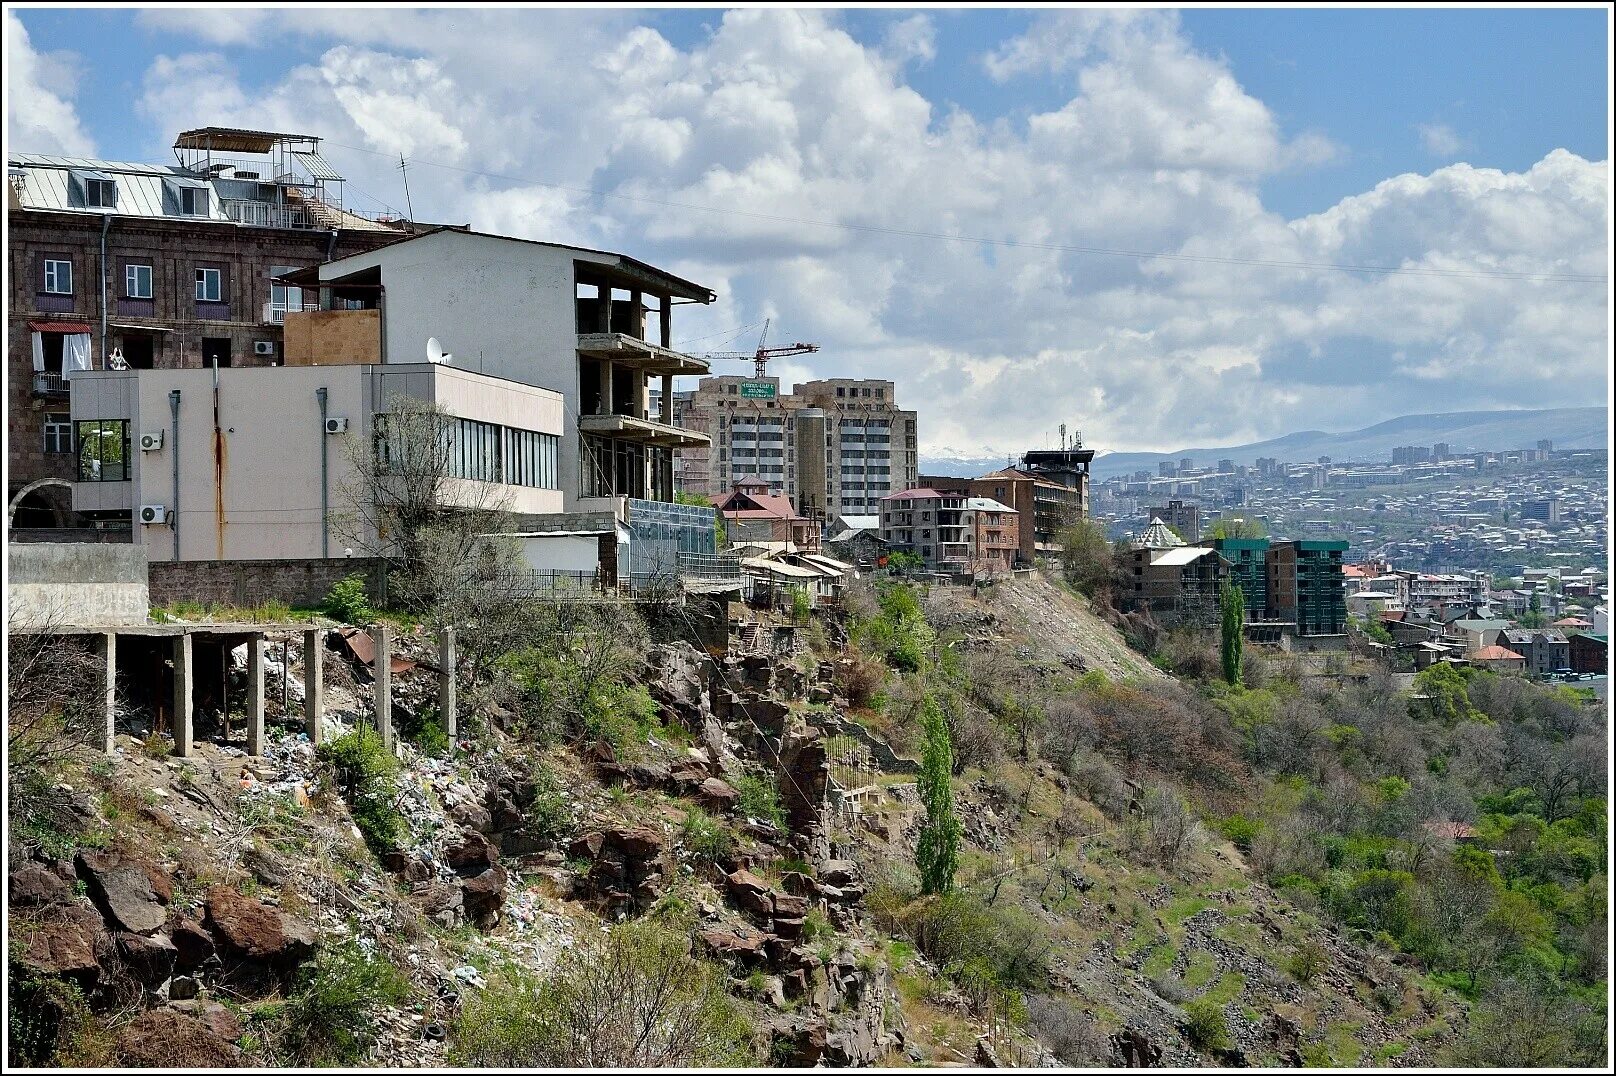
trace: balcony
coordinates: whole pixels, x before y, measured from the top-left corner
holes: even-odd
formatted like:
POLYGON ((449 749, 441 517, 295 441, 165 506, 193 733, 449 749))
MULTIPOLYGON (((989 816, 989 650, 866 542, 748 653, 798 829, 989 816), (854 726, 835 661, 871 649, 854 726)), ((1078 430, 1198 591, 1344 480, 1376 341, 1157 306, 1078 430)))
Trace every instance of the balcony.
POLYGON ((710 373, 710 365, 704 360, 677 352, 624 333, 579 333, 577 347, 580 355, 590 358, 599 359, 654 375, 692 375, 710 373))
POLYGON ((221 200, 221 207, 228 218, 242 225, 294 229, 311 229, 323 226, 301 205, 287 205, 244 199, 221 200))
POLYGON ((37 396, 53 397, 58 396, 64 397, 69 395, 69 383, 62 373, 56 372, 34 371, 33 376, 33 394, 37 396))
POLYGON ((617 414, 586 414, 579 417, 579 430, 584 433, 643 443, 655 447, 680 448, 710 446, 710 438, 705 435, 647 419, 617 414))

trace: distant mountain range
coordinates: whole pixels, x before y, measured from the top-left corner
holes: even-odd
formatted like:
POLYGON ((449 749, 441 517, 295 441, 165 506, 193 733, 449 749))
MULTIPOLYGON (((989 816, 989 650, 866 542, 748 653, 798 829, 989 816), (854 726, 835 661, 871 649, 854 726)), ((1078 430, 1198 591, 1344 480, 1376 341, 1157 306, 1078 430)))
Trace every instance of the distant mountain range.
MULTIPOLYGON (((1552 440, 1556 449, 1604 448, 1608 442, 1608 410, 1602 407, 1460 412, 1402 416, 1366 428, 1345 432, 1304 431, 1246 445, 1183 449, 1172 452, 1119 452, 1096 456, 1092 472, 1098 479, 1145 469, 1155 472, 1158 462, 1190 458, 1199 466, 1210 466, 1223 459, 1251 466, 1261 456, 1289 462, 1308 462, 1325 455, 1337 462, 1388 462, 1393 448, 1408 445, 1430 445, 1446 442, 1454 452, 1532 448, 1540 440, 1552 440)), ((968 477, 1005 466, 1004 457, 977 458, 920 456, 920 473, 968 477)))

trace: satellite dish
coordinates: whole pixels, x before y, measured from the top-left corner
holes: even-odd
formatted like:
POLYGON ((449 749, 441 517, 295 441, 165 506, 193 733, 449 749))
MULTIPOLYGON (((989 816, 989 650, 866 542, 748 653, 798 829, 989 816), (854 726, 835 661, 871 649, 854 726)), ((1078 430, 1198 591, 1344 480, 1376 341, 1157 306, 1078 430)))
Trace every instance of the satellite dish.
POLYGON ((427 343, 427 358, 429 362, 436 364, 448 364, 452 358, 452 353, 444 351, 436 337, 430 337, 427 343))

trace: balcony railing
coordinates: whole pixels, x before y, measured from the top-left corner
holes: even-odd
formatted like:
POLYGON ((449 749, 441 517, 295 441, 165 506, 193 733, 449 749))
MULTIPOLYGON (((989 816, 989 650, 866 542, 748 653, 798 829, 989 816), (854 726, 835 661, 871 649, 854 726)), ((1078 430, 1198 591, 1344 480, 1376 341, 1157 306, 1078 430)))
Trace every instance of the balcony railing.
POLYGON ((303 206, 294 206, 244 199, 230 199, 220 201, 225 214, 232 220, 243 225, 284 228, 316 228, 320 226, 303 206))
POLYGON ((52 372, 36 371, 33 375, 33 394, 41 396, 48 396, 67 395, 69 391, 69 382, 60 372, 52 372))

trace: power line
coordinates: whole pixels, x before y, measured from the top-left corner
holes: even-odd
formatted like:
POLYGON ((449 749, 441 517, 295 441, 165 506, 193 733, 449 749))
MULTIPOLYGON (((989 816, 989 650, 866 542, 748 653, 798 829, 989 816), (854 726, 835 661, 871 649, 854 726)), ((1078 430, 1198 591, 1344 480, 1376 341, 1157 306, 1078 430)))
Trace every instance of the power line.
MULTIPOLYGON (((811 219, 675 201, 467 168, 416 158, 419 165, 485 178, 649 205, 767 221, 864 233, 972 244, 978 246, 1206 264, 1372 274, 1607 284, 1609 277, 1589 274, 1543 273, 1502 270, 1376 265, 1190 254, 971 236, 897 227, 811 219)), ((392 156, 380 151, 332 142, 341 148, 378 156, 392 156)))

